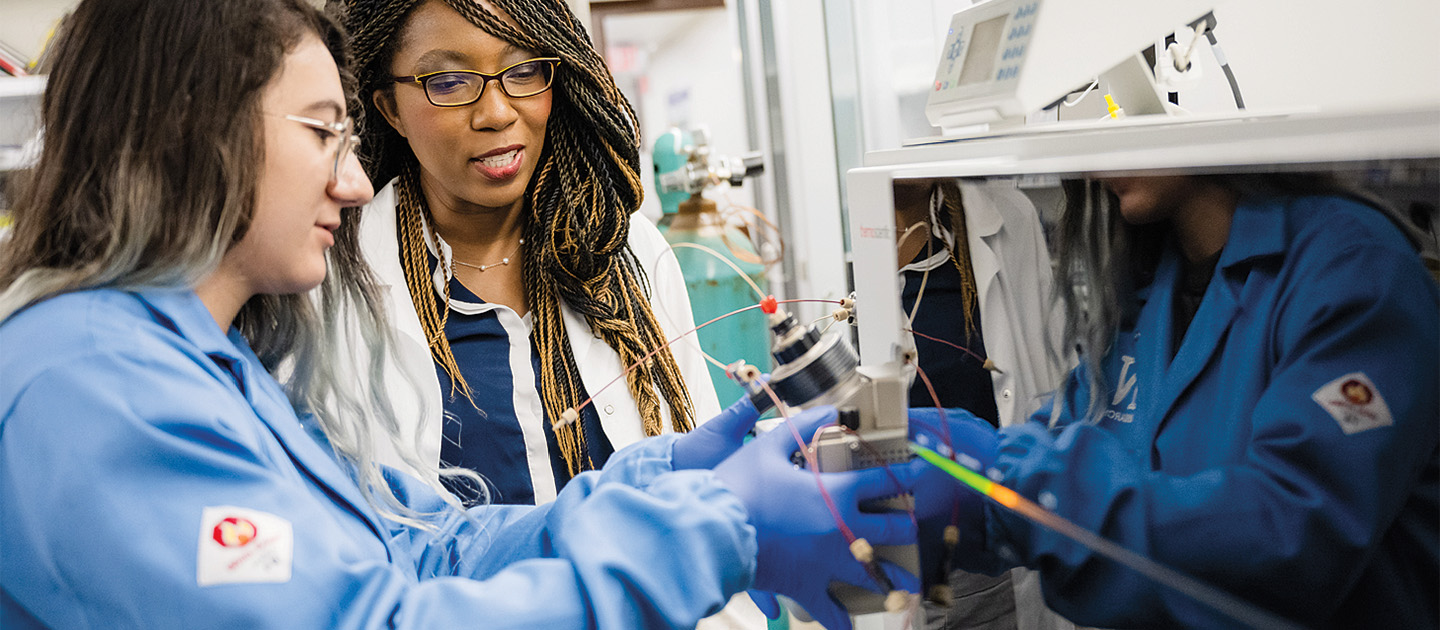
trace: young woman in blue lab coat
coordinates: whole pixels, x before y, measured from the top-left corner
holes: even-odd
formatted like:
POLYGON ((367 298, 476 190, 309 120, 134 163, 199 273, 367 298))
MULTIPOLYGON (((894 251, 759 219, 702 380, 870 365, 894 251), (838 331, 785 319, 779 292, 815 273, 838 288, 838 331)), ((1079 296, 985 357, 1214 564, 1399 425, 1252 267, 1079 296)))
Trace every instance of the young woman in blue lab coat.
MULTIPOLYGON (((1437 623, 1437 492, 1437 384, 1440 380, 1440 298, 1402 226, 1376 206, 1301 175, 1217 177, 1154 176, 1082 182, 1068 188, 1069 206, 1061 228, 1057 277, 1072 280, 1062 291, 1068 318, 1066 342, 1079 348, 1082 364, 1070 374, 1053 407, 997 433, 969 417, 952 420, 957 449, 969 453, 1004 484, 1082 527, 1283 617, 1317 627, 1435 627, 1437 623)), ((1048 605, 1078 623, 1108 627, 1233 626, 1240 622, 968 493, 958 566, 991 570, 1018 564, 1039 568, 1048 605)), ((914 412, 921 424, 938 421, 934 409, 914 412)))
MULTIPOLYGON (((43 108, 44 144, 38 164, 16 200, 12 231, 0 254, 0 625, 8 629, 256 627, 335 628, 603 628, 688 627, 748 587, 788 594, 834 629, 849 621, 824 592, 830 579, 870 584, 865 570, 850 557, 811 475, 789 464, 795 445, 783 430, 738 447, 755 414, 739 406, 692 433, 645 439, 616 453, 603 470, 580 474, 546 506, 481 506, 465 511, 443 490, 376 463, 380 449, 413 454, 412 436, 401 431, 382 387, 358 399, 344 369, 316 358, 348 332, 323 326, 341 317, 337 304, 358 308, 373 363, 359 372, 376 375, 390 358, 383 313, 358 252, 356 213, 373 192, 352 151, 342 33, 303 0, 84 0, 60 29, 43 108)), ((906 516, 860 514, 859 502, 907 489, 920 468, 897 468, 898 484, 882 471, 828 474, 825 483, 851 529, 878 545, 912 542, 915 530, 906 516)), ((834 414, 816 410, 794 419, 802 434, 812 433, 834 414)), ((913 576, 892 571, 897 586, 915 588, 913 576)))

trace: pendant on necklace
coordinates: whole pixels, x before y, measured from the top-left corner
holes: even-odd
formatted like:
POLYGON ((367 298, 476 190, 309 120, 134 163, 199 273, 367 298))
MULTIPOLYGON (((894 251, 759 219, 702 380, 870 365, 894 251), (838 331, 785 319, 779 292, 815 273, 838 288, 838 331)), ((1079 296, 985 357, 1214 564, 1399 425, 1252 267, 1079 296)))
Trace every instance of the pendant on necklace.
POLYGON ((453 263, 483 272, 489 269, 510 264, 511 258, 517 254, 520 248, 525 242, 524 238, 520 238, 515 249, 510 255, 503 258, 498 262, 487 264, 475 264, 469 263, 452 258, 453 263))

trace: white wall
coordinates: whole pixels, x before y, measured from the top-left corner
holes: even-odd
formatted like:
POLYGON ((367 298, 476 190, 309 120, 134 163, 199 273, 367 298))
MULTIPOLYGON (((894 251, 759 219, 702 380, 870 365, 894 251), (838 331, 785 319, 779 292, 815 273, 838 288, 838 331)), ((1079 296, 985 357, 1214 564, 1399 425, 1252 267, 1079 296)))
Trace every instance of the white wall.
POLYGON ((63 15, 67 13, 77 4, 79 0, 5 0, 0 5, 0 41, 24 54, 29 59, 35 58, 42 49, 47 34, 63 15))
MULTIPOLYGON (((1440 2, 1433 0, 1216 0, 1217 38, 1236 76, 1248 108, 1258 110, 1378 110, 1440 104, 1440 2)), ((969 0, 850 0, 855 18, 863 128, 863 145, 868 150, 895 148, 927 126, 923 113, 923 99, 914 100, 914 93, 927 91, 952 12, 969 7, 969 0)), ((1198 57, 1204 65, 1204 77, 1197 89, 1181 95, 1181 104, 1198 113, 1234 110, 1229 87, 1206 44, 1202 43, 1198 57)), ((1114 4, 1093 0, 1097 10, 1115 10, 1114 4)), ((1114 20, 1125 19, 1117 10, 1114 20)))
MULTIPOLYGON (((789 213, 793 268, 785 270, 796 278, 796 298, 838 299, 849 293, 844 253, 839 180, 836 167, 835 139, 829 78, 824 15, 820 0, 773 0, 771 16, 776 33, 775 49, 778 78, 780 111, 769 114, 781 116, 784 136, 779 140, 785 147, 788 195, 777 203, 789 213)), ((834 307, 807 306, 793 309, 804 319, 828 314, 834 307)))
MULTIPOLYGON (((733 9, 713 9, 611 16, 605 22, 606 45, 613 49, 628 45, 638 48, 638 65, 644 77, 627 90, 639 115, 642 138, 643 178, 647 194, 640 210, 653 219, 661 215, 649 154, 656 139, 675 124, 704 125, 710 129, 710 147, 716 155, 737 156, 758 149, 749 146, 737 31, 733 9), (672 107, 670 100, 682 94, 687 105, 680 108, 672 107)), ((725 191, 733 203, 754 206, 754 195, 748 182, 742 188, 725 191)), ((706 194, 724 205, 724 193, 713 191, 706 194)), ((631 78, 617 74, 617 80, 627 87, 631 78)))
POLYGON ((753 150, 749 145, 738 45, 731 13, 720 9, 695 11, 693 17, 674 31, 651 52, 648 72, 649 86, 643 97, 645 114, 641 124, 647 142, 651 142, 675 123, 703 124, 709 127, 711 148, 718 154, 736 155, 753 150), (671 95, 686 94, 688 121, 675 120, 668 102, 671 95))
POLYGON ((852 0, 857 51, 856 60, 860 74, 859 97, 864 124, 862 145, 866 151, 900 147, 904 141, 935 134, 924 115, 924 97, 929 93, 951 15, 971 5, 970 0, 852 0))
MULTIPOLYGON (((837 299, 848 293, 843 252, 839 192, 821 0, 775 0, 769 13, 762 15, 756 0, 731 0, 724 10, 698 11, 678 22, 675 15, 650 16, 647 22, 615 23, 616 17, 605 20, 607 44, 612 47, 625 41, 652 40, 645 52, 646 84, 638 101, 647 154, 651 143, 673 123, 671 95, 688 92, 688 123, 709 125, 714 152, 731 155, 783 146, 785 192, 777 198, 774 175, 781 169, 774 152, 767 152, 766 172, 760 181, 748 180, 740 190, 729 192, 734 201, 751 205, 758 192, 769 216, 785 213, 790 264, 771 277, 771 290, 784 297, 837 299), (758 120, 747 120, 739 35, 739 11, 742 1, 748 14, 770 22, 776 33, 775 51, 779 93, 772 96, 778 107, 768 108, 765 93, 755 95, 758 120), (772 117, 778 121, 783 137, 770 139, 772 117), (783 291, 786 278, 794 280, 794 295, 783 291), (760 140, 751 147, 751 128, 760 140)), ((762 36, 753 22, 749 33, 751 70, 763 85, 764 67, 760 62, 762 36)), ((803 316, 819 316, 831 310, 814 305, 799 305, 792 310, 803 316)), ((656 203, 651 189, 643 210, 656 203)), ((653 186, 653 177, 646 175, 646 186, 653 186)))
POLYGON ((1426 0, 1230 0, 1216 8, 1218 42, 1230 60, 1246 99, 1255 108, 1317 107, 1328 110, 1364 110, 1440 103, 1440 2, 1426 0))

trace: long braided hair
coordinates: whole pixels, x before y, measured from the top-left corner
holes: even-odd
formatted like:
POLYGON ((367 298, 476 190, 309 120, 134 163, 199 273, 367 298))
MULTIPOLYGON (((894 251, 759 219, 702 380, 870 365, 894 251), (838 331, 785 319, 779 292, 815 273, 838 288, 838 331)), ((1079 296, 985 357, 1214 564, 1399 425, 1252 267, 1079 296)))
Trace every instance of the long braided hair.
POLYGON ((937 226, 936 233, 947 243, 950 262, 955 268, 961 280, 961 294, 964 333, 968 337, 973 337, 977 331, 972 313, 977 312, 978 290, 971 261, 968 240, 968 227, 964 212, 961 189, 957 180, 948 179, 936 182, 932 187, 931 223, 937 226))
MULTIPOLYGON (((627 242, 630 216, 639 206, 643 193, 639 170, 639 137, 635 113, 564 0, 490 0, 513 24, 473 0, 442 0, 481 29, 520 48, 562 59, 552 87, 555 93, 543 151, 527 189, 522 274, 527 298, 535 316, 532 338, 540 358, 542 399, 571 475, 595 466, 586 456, 583 422, 559 423, 566 409, 577 408, 586 393, 566 334, 561 304, 583 316, 593 331, 618 353, 622 364, 630 365, 667 341, 649 305, 647 280, 627 242)), ((438 305, 429 270, 423 225, 432 224, 419 187, 418 162, 406 140, 385 122, 370 98, 357 125, 363 138, 361 159, 377 188, 396 177, 401 258, 409 289, 433 356, 462 392, 469 395, 444 333, 448 309, 438 305)), ((329 0, 352 36, 358 77, 365 92, 391 88, 390 67, 397 42, 409 15, 424 0, 329 0)), ((667 348, 626 375, 629 393, 637 402, 646 436, 662 432, 661 397, 669 406, 673 430, 686 431, 693 427, 693 406, 674 357, 667 348)))

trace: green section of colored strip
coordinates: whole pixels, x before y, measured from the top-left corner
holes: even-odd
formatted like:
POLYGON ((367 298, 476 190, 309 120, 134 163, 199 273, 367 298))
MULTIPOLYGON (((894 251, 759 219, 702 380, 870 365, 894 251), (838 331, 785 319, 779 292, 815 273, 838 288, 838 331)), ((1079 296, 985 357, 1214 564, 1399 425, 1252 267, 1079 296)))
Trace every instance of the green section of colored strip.
POLYGON ((994 484, 987 478, 966 468, 958 463, 945 457, 934 451, 912 442, 909 445, 912 451, 931 464, 937 467, 983 494, 989 496, 994 484))
POLYGON ((1135 571, 1159 583, 1186 595, 1238 621, 1246 626, 1256 628, 1301 630, 1300 626, 1246 601, 1158 563, 1080 527, 1022 498, 1011 490, 995 483, 934 451, 911 442, 910 449, 925 460, 990 498, 1000 505, 1135 571))

